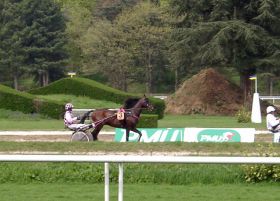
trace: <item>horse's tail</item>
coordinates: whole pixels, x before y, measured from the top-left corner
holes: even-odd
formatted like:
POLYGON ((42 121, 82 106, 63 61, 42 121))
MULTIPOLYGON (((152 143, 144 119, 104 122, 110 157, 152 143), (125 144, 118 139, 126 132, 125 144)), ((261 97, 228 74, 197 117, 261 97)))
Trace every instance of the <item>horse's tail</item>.
POLYGON ((80 123, 83 124, 84 124, 84 123, 86 119, 86 117, 87 119, 92 111, 93 113, 93 110, 90 110, 85 113, 84 114, 81 118, 80 123))

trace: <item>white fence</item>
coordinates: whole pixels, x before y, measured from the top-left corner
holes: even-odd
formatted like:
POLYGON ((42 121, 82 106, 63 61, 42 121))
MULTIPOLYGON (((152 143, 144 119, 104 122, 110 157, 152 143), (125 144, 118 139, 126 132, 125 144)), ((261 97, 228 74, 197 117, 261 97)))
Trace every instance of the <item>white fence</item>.
POLYGON ((260 96, 258 97, 262 100, 272 100, 274 105, 275 101, 276 100, 280 100, 280 96, 260 96))
POLYGON ((280 164, 280 157, 214 157, 192 156, 146 156, 124 155, 97 155, 99 156, 91 155, 0 155, 0 162, 82 162, 101 163, 105 163, 104 168, 105 186, 104 197, 105 201, 109 201, 109 163, 119 163, 119 182, 118 197, 118 201, 123 201, 123 163, 170 163, 193 164, 252 164, 280 164))

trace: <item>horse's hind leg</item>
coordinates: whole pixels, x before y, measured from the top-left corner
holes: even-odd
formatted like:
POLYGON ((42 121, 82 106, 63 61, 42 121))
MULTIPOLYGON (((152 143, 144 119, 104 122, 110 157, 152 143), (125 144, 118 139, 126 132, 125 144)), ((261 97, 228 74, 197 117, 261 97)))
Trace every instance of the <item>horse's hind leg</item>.
MULTIPOLYGON (((140 140, 142 136, 142 133, 137 129, 135 128, 130 130, 139 134, 138 142, 140 142, 140 140)), ((128 142, 128 139, 127 140, 128 142)))
POLYGON ((103 126, 98 126, 94 128, 94 129, 91 133, 93 137, 93 140, 96 141, 98 140, 98 137, 97 137, 99 133, 103 126))

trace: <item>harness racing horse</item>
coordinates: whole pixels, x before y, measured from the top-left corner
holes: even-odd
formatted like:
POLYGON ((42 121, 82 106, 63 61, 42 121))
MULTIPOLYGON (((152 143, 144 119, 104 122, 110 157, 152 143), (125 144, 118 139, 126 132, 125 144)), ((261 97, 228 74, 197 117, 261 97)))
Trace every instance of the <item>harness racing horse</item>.
POLYGON ((142 134, 136 127, 140 117, 140 115, 143 109, 153 110, 153 107, 149 100, 145 95, 143 98, 131 98, 126 100, 124 106, 118 112, 107 109, 99 109, 92 112, 91 117, 92 120, 96 125, 95 129, 92 132, 93 140, 97 140, 98 138, 97 137, 100 131, 104 125, 108 125, 112 127, 118 128, 122 128, 126 129, 126 141, 129 141, 129 132, 131 131, 135 132, 139 134, 138 142, 140 141, 142 134))

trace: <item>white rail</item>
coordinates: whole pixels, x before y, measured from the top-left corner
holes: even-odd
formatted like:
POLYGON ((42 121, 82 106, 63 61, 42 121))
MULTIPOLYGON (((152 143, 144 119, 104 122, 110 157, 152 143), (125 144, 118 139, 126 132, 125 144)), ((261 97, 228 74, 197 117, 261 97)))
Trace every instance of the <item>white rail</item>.
POLYGON ((279 100, 280 98, 280 96, 259 96, 260 99, 267 100, 279 100))
POLYGON ((119 163, 119 184, 118 201, 123 201, 123 163, 167 163, 202 164, 200 163, 209 164, 280 164, 280 157, 218 157, 196 156, 146 156, 124 155, 107 155, 103 156, 87 155, 0 155, 0 162, 84 162, 101 163, 105 163, 104 167, 105 195, 105 201, 109 201, 109 163, 119 163))
POLYGON ((262 100, 272 100, 273 104, 275 103, 275 100, 280 100, 280 96, 260 96, 258 97, 262 100))
POLYGON ((280 164, 280 157, 228 157, 194 156, 149 156, 141 155, 143 156, 131 155, 71 155, 28 155, 16 154, 12 155, 0 155, 0 161, 3 162, 83 162, 104 163, 108 162, 115 163, 188 163, 221 164, 261 164, 280 164))
POLYGON ((141 155, 143 156, 131 155, 71 155, 28 155, 16 154, 14 155, 0 155, 0 161, 5 162, 83 162, 104 163, 108 162, 115 163, 188 163, 221 164, 261 164, 259 163, 266 164, 280 164, 280 157, 219 157, 197 156, 149 156, 141 155))

